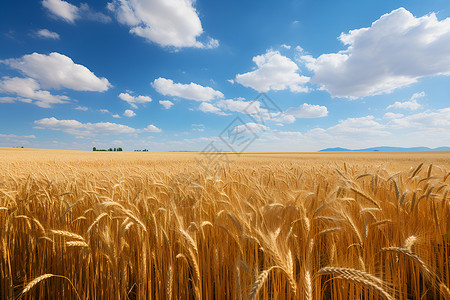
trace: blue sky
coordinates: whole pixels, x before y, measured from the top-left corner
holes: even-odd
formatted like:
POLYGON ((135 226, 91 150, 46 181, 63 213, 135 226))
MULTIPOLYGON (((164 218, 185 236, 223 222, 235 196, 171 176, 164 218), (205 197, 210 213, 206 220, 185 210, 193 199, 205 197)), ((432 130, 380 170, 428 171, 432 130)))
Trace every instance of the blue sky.
POLYGON ((446 1, 257 1, 119 0, 82 2, 74 0, 4 1, 0 4, 0 146, 90 150, 94 145, 98 148, 121 147, 125 150, 146 149, 153 151, 180 150, 201 150, 211 145, 220 150, 285 151, 315 151, 329 147, 363 148, 383 145, 404 147, 423 146, 433 147, 450 146, 450 4, 446 1), (229 132, 246 136, 237 147, 229 132))

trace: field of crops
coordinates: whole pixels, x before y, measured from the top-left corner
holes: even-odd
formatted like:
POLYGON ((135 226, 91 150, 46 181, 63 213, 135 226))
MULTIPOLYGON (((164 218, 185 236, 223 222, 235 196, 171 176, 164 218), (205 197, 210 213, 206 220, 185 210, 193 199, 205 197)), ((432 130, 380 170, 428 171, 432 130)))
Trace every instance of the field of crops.
POLYGON ((195 153, 102 153, 2 148, 0 155, 0 299, 55 299, 450 299, 450 152, 424 153, 252 153, 230 158, 230 163, 198 164, 203 155, 195 153))

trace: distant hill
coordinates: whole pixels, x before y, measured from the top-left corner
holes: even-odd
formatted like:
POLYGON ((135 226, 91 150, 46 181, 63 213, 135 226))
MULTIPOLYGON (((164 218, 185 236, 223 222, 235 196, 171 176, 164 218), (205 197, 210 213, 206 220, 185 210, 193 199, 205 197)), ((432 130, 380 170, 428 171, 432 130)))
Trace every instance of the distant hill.
POLYGON ((408 148, 396 147, 382 146, 380 147, 376 147, 361 149, 350 149, 338 147, 334 148, 328 148, 320 150, 318 151, 321 152, 338 152, 357 151, 409 151, 450 151, 450 147, 440 147, 436 148, 420 147, 414 147, 408 148))

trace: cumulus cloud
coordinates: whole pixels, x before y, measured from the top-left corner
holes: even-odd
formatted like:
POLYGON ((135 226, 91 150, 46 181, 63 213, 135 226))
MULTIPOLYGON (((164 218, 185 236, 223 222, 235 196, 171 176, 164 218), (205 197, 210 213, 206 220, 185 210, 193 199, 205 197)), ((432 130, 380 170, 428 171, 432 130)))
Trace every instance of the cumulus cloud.
POLYGON ((262 124, 260 124, 251 122, 244 124, 235 126, 234 129, 235 130, 237 134, 248 133, 255 133, 269 130, 270 128, 262 124))
POLYGON ((12 97, 6 96, 8 97, 0 97, 0 103, 13 103, 19 99, 21 98, 12 97))
POLYGON ((136 129, 125 125, 114 123, 109 122, 89 123, 83 123, 76 120, 59 120, 53 117, 49 118, 45 118, 38 120, 34 122, 36 126, 33 128, 42 129, 46 129, 66 132, 67 133, 80 136, 93 135, 118 134, 125 134, 145 132, 158 132, 162 131, 152 124, 143 129, 136 129))
POLYGON ((230 115, 229 113, 225 113, 224 111, 233 112, 237 112, 245 114, 259 114, 266 113, 268 109, 262 109, 260 101, 255 101, 251 102, 238 99, 236 100, 230 99, 217 100, 214 104, 204 102, 200 104, 199 109, 200 111, 218 114, 219 115, 230 115))
POLYGON ((108 109, 104 109, 104 108, 102 109, 98 109, 98 113, 99 112, 103 114, 108 114, 112 116, 114 118, 120 118, 122 117, 118 114, 114 114, 110 111, 108 109))
POLYGON ((0 134, 0 138, 8 138, 6 139, 13 138, 23 138, 30 139, 34 139, 37 137, 34 135, 29 135, 21 136, 13 134, 0 134))
POLYGON ((402 102, 398 102, 398 101, 393 104, 388 106, 387 109, 396 108, 394 109, 399 109, 416 110, 422 107, 422 105, 418 103, 416 99, 420 98, 425 96, 425 94, 422 90, 422 92, 413 94, 409 101, 402 102))
MULTIPOLYGON (((17 97, 3 96, 5 97, 0 97, 0 103, 14 103, 18 101, 21 102, 26 103, 30 103, 34 102, 32 100, 28 98, 17 97)), ((2 81, 0 81, 0 86, 2 85, 2 81)), ((2 92, 1 88, 0 87, 0 92, 2 92)), ((8 77, 4 77, 4 79, 6 78, 8 77)), ((8 93, 7 90, 6 93, 8 93)), ((5 92, 4 90, 3 92, 5 92)))
POLYGON ((104 23, 110 22, 112 18, 102 13, 96 12, 89 7, 87 3, 83 3, 78 7, 66 1, 60 0, 43 0, 42 4, 49 12, 53 16, 61 19, 69 23, 75 23, 76 20, 83 18, 104 23))
POLYGON ((62 19, 67 22, 72 23, 74 23, 75 20, 79 18, 79 8, 65 1, 59 0, 43 0, 42 3, 43 6, 48 9, 50 13, 54 16, 62 19))
POLYGON ((196 1, 192 0, 114 0, 108 4, 108 9, 114 13, 120 23, 130 26, 130 32, 147 40, 158 44, 161 46, 172 46, 178 48, 186 47, 203 48, 215 48, 220 44, 216 39, 209 38, 204 42, 197 40, 203 33, 203 29, 197 12, 193 5, 196 1))
POLYGON ((219 91, 214 90, 210 87, 205 87, 192 82, 189 84, 174 83, 172 79, 159 78, 155 79, 151 84, 156 90, 159 93, 166 96, 174 96, 186 99, 198 101, 209 101, 218 98, 222 98, 225 96, 219 91))
POLYGON ((236 100, 232 99, 223 99, 225 100, 221 100, 217 101, 216 105, 220 108, 227 111, 245 113, 256 114, 261 112, 265 112, 268 110, 264 109, 261 109, 261 103, 258 101, 254 101, 252 102, 246 101, 239 99, 236 100))
POLYGON ((270 90, 284 90, 288 89, 293 92, 305 92, 309 89, 304 85, 309 81, 309 77, 304 76, 299 74, 299 69, 296 63, 287 57, 280 54, 279 51, 268 50, 267 53, 253 57, 253 62, 258 66, 256 70, 246 73, 236 75, 236 81, 242 85, 253 89, 260 92, 266 92, 270 90))
POLYGON ((326 129, 317 128, 310 130, 307 134, 311 136, 317 135, 323 137, 324 135, 329 136, 349 136, 349 135, 361 137, 368 136, 386 136, 392 134, 386 130, 386 126, 376 121, 374 116, 369 115, 364 117, 354 118, 349 118, 344 120, 340 120, 339 123, 333 126, 326 129))
POLYGON ((384 114, 383 117, 383 118, 388 119, 393 119, 400 118, 404 116, 403 114, 394 113, 390 112, 388 112, 384 114))
POLYGON ((16 101, 31 103, 43 108, 50 108, 53 104, 66 103, 71 99, 69 97, 62 95, 53 95, 48 91, 42 90, 38 82, 31 78, 22 78, 16 77, 12 78, 8 77, 3 77, 0 81, 0 93, 12 94, 19 97, 2 97, 4 101, 0 101, 1 102, 5 102, 12 103, 16 101))
POLYGON ((300 132, 293 132, 285 131, 281 131, 277 133, 283 136, 292 137, 301 137, 304 135, 300 132))
POLYGON ((136 113, 133 111, 128 109, 126 110, 125 111, 123 115, 126 117, 132 117, 136 116, 136 113))
POLYGON ((228 115, 222 111, 217 107, 211 104, 206 102, 202 102, 199 106, 199 108, 198 109, 203 112, 210 113, 212 113, 220 115, 228 115))
POLYGON ((412 128, 427 129, 425 128, 433 129, 437 129, 450 130, 450 107, 436 110, 432 110, 414 114, 413 115, 397 117, 390 120, 389 125, 395 128, 412 128))
POLYGON ((137 96, 133 96, 128 93, 120 93, 118 97, 122 100, 127 102, 128 103, 129 103, 132 108, 136 109, 138 108, 137 104, 139 104, 148 103, 152 101, 152 98, 149 96, 143 96, 141 95, 137 96))
POLYGON ((108 90, 111 86, 109 82, 106 78, 99 78, 87 68, 85 66, 74 63, 70 57, 54 52, 48 55, 36 53, 30 54, 17 59, 8 59, 1 62, 21 71, 22 73, 39 81, 44 88, 53 88, 57 89, 66 88, 78 91, 97 91, 102 92, 108 90))
POLYGON ((421 106, 422 105, 418 103, 417 100, 412 100, 410 101, 400 102, 396 102, 393 104, 388 106, 387 109, 395 108, 396 109, 401 109, 416 110, 420 108, 421 106))
POLYGON ((160 103, 158 104, 160 104, 166 109, 170 109, 174 104, 174 103, 168 100, 162 100, 158 102, 160 103))
POLYGON ((378 135, 389 135, 390 133, 385 130, 385 126, 376 121, 374 116, 369 115, 364 117, 354 118, 349 118, 341 121, 336 125, 332 127, 328 128, 328 131, 334 133, 358 133, 378 135))
POLYGON ((37 31, 36 32, 36 36, 40 38, 53 39, 60 39, 60 37, 58 33, 50 31, 47 29, 41 29, 37 31))
POLYGON ((275 122, 289 124, 295 122, 296 118, 318 118, 328 116, 328 111, 325 106, 315 105, 305 103, 297 107, 292 107, 283 112, 281 111, 270 111, 260 102, 256 100, 252 101, 247 101, 240 99, 224 99, 216 101, 214 104, 208 103, 203 103, 199 106, 199 110, 205 112, 214 113, 220 115, 229 115, 229 112, 236 112, 250 115, 259 120, 263 123, 270 120, 275 122))
POLYGON ((292 115, 297 118, 316 118, 325 117, 329 114, 328 113, 327 107, 318 105, 314 105, 305 103, 298 107, 294 107, 287 109, 285 113, 289 115, 292 115))
POLYGON ((424 91, 421 92, 415 93, 414 93, 411 98, 410 100, 415 100, 419 98, 425 97, 426 95, 424 91))
POLYGON ((289 124, 294 123, 296 119, 295 116, 284 113, 280 113, 275 119, 274 117, 274 121, 278 122, 280 122, 276 125, 283 126, 283 124, 289 124))
POLYGON ((146 132, 160 132, 163 131, 159 128, 153 125, 149 125, 144 129, 141 131, 146 132))
POLYGON ((82 106, 78 106, 74 108, 74 109, 82 111, 87 111, 88 109, 88 107, 82 106))
POLYGON ((311 82, 326 90, 334 97, 341 97, 356 98, 380 94, 389 93, 398 88, 412 84, 424 76, 450 75, 450 18, 439 21, 434 13, 417 18, 404 8, 399 8, 381 17, 371 25, 371 27, 352 30, 347 33, 342 33, 339 38, 348 48, 337 53, 324 54, 316 58, 306 55, 301 57, 307 67, 314 72, 311 82))

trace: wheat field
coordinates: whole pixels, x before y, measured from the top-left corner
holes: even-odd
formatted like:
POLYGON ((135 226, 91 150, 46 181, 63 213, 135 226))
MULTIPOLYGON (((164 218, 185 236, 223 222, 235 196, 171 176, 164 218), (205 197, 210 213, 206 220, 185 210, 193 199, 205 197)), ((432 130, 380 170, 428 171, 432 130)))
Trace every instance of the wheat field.
POLYGON ((0 156, 0 299, 330 299, 450 299, 450 152, 408 153, 250 153, 230 157, 230 163, 210 163, 207 171, 197 160, 203 156, 197 153, 111 153, 1 148, 0 156))

